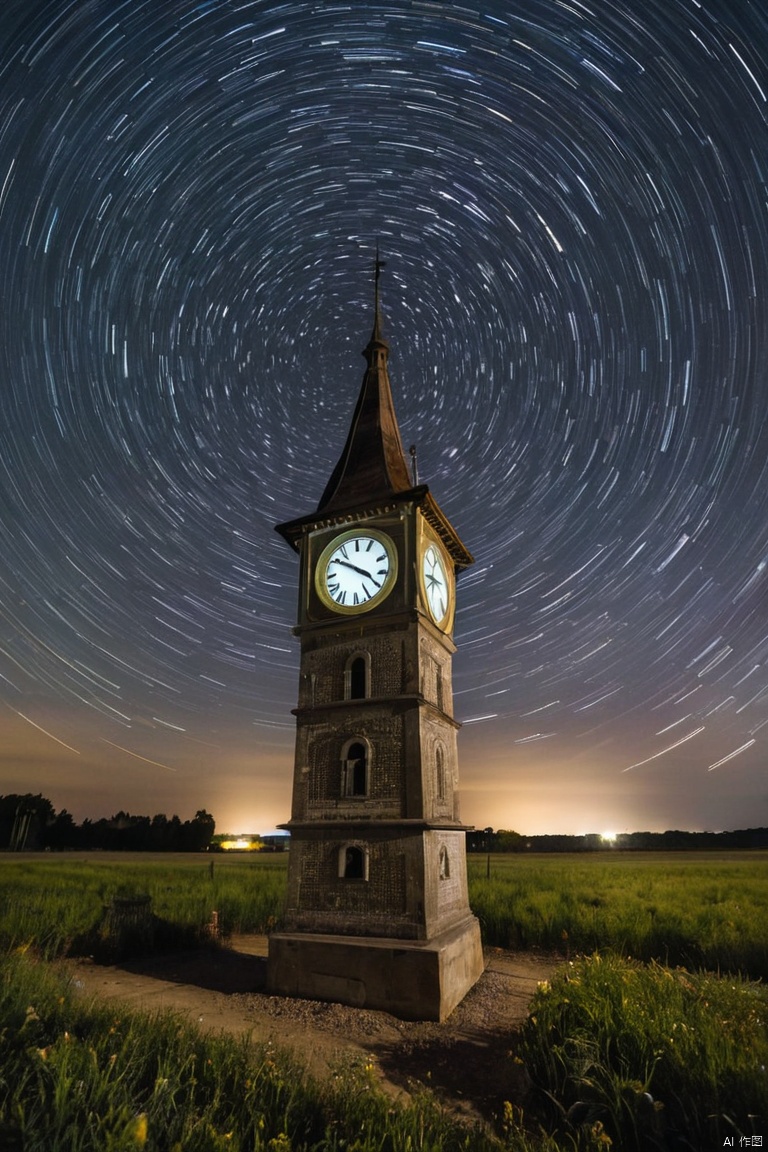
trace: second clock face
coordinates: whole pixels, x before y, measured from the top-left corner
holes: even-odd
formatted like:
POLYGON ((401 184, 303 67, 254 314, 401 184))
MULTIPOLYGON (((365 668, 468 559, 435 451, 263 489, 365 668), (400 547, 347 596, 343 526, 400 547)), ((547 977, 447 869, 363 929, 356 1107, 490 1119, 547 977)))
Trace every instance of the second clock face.
POLYGON ((396 576, 396 556, 391 541, 381 533, 370 530, 348 532, 332 541, 323 552, 318 565, 316 585, 322 600, 335 610, 343 612, 365 611, 387 595, 396 576))
POLYGON ((439 551, 434 545, 430 544, 423 553, 422 573, 428 608, 435 622, 441 624, 447 617, 450 605, 450 587, 443 560, 439 551))

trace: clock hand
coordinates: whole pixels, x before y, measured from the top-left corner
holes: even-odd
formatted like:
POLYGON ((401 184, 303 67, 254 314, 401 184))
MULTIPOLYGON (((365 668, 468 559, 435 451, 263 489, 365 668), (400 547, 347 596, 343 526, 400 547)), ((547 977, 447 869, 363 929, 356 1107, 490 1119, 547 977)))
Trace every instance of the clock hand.
POLYGON ((376 582, 371 574, 367 571, 355 565, 348 561, 338 559, 333 562, 351 569, 365 578, 371 580, 378 587, 380 587, 380 582, 376 582))

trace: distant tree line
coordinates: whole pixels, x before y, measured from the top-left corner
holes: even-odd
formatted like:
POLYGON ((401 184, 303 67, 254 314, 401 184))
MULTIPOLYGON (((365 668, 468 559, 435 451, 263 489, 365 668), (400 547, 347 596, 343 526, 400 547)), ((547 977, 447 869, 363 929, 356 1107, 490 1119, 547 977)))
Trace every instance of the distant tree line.
POLYGON ((546 835, 524 836, 516 832, 502 829, 495 831, 491 827, 480 830, 472 830, 467 833, 467 851, 480 853, 499 852, 537 852, 650 851, 735 850, 768 848, 768 827, 724 832, 694 832, 674 830, 661 833, 647 832, 621 833, 610 839, 599 834, 571 835, 546 835))
POLYGON ((50 800, 40 794, 8 794, 0 797, 0 850, 81 850, 197 852, 207 850, 215 831, 215 819, 204 809, 198 811, 193 819, 182 822, 177 815, 157 814, 151 817, 120 811, 114 816, 93 821, 86 819, 79 825, 65 808, 57 812, 50 800))

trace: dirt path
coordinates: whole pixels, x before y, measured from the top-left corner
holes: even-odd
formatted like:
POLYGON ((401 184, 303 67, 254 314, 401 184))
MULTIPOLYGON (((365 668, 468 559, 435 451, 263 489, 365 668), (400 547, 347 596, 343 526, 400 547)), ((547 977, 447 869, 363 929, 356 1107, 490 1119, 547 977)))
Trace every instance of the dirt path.
POLYGON ((113 1000, 144 1011, 174 1010, 207 1030, 250 1036, 253 1040, 295 1050, 313 1073, 322 1076, 346 1058, 372 1057, 383 1088, 396 1095, 407 1092, 414 1082, 428 1084, 453 1108, 468 1115, 497 1115, 504 1099, 519 1100, 525 1091, 521 1070, 510 1053, 512 1034, 526 1018, 529 1004, 539 982, 548 979, 561 961, 548 956, 488 950, 486 972, 445 1023, 402 1021, 386 1013, 329 1003, 270 996, 264 992, 268 938, 261 936, 233 937, 227 948, 173 954, 107 967, 83 960, 65 962, 76 992, 86 997, 113 1000))

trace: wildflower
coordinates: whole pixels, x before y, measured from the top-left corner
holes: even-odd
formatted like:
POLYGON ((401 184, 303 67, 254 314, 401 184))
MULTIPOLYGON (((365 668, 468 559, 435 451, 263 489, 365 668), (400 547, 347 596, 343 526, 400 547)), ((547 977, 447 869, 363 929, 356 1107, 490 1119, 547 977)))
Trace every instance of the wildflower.
POLYGON ((281 1132, 277 1137, 270 1139, 268 1146, 269 1152, 292 1152, 290 1139, 286 1133, 281 1132))
POLYGON ((507 1135, 512 1135, 523 1127, 524 1119, 524 1113, 521 1107, 505 1100, 503 1107, 503 1114, 502 1123, 503 1129, 507 1135))
POLYGON ((131 1136, 134 1141, 141 1147, 146 1144, 148 1133, 148 1122, 146 1113, 140 1113, 135 1119, 131 1136))
POLYGON ((610 1137, 605 1131, 601 1121, 596 1121, 591 1129, 591 1136, 597 1146, 608 1148, 612 1147, 612 1141, 610 1137))

